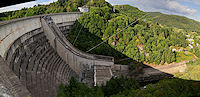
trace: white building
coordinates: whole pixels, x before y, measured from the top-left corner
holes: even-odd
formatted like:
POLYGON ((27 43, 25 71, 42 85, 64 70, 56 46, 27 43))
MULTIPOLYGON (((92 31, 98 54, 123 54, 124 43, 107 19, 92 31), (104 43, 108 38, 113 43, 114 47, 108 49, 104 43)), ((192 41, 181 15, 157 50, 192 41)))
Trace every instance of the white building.
POLYGON ((82 7, 78 7, 78 8, 80 11, 81 12, 89 12, 89 9, 86 5, 82 7))
POLYGON ((173 48, 172 51, 179 52, 183 51, 181 50, 183 49, 177 49, 173 48))

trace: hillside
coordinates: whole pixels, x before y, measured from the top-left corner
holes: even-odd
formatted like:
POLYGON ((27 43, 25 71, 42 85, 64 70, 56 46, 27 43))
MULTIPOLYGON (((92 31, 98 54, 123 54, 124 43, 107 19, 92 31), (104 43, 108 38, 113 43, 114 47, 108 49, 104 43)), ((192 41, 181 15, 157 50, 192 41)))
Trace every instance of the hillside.
POLYGON ((157 22, 163 25, 165 25, 169 27, 175 27, 181 29, 183 29, 187 31, 199 31, 200 29, 200 22, 181 16, 175 15, 168 15, 157 12, 148 12, 149 16, 152 17, 153 22, 157 22))
MULTIPOLYGON (((183 59, 183 55, 185 60, 194 55, 193 52, 199 52, 199 47, 197 46, 193 49, 187 49, 189 43, 186 36, 182 31, 175 29, 173 23, 169 27, 165 26, 162 26, 157 23, 150 21, 152 16, 152 18, 158 15, 164 15, 160 13, 152 13, 150 17, 140 18, 146 14, 146 13, 136 8, 129 5, 119 5, 115 6, 116 10, 113 12, 113 6, 104 0, 89 0, 92 2, 85 2, 88 1, 82 2, 82 0, 60 0, 57 2, 55 2, 48 5, 38 5, 31 8, 24 8, 21 10, 9 12, 1 13, 0 16, 0 20, 7 20, 24 17, 43 14, 78 11, 77 7, 87 4, 91 6, 89 13, 84 13, 82 17, 77 20, 74 25, 72 30, 67 37, 67 38, 74 46, 83 51, 87 51, 94 47, 97 47, 88 53, 111 56, 115 57, 115 61, 128 58, 132 60, 125 60, 125 62, 119 64, 127 64, 131 65, 130 67, 134 69, 138 66, 144 62, 145 63, 161 64, 177 62, 178 59, 183 59), (183 51, 179 52, 173 51, 172 48, 180 48, 184 49, 183 51), (185 48, 188 53, 185 53, 185 48), (127 27, 127 29, 123 28, 127 27), (98 46, 98 44, 102 44, 98 46)), ((88 87, 87 84, 81 83, 72 78, 69 83, 65 85, 61 84, 59 88, 58 95, 57 97, 170 97, 180 97, 200 96, 200 83, 181 79, 168 79, 162 80, 157 83, 147 85, 146 88, 141 89, 142 85, 138 83, 132 78, 128 79, 123 77, 119 78, 113 78, 104 85, 96 87, 88 87)), ((191 24, 195 25, 194 23, 188 20, 181 19, 177 17, 176 21, 184 22, 179 26, 185 28, 187 26, 182 24, 189 24, 188 29, 192 29, 191 24)), ((187 72, 179 78, 184 78, 193 75, 194 79, 199 72, 187 72)), ((175 23, 169 17, 164 19, 175 23)), ((192 68, 187 71, 193 70, 196 68, 192 68)), ((199 62, 195 62, 195 64, 199 64, 199 62)), ((199 71, 199 69, 194 70, 199 71)), ((199 80, 199 74, 198 77, 199 80)))
POLYGON ((128 5, 116 5, 114 6, 116 10, 118 13, 122 13, 130 17, 136 18, 134 17, 139 18, 145 15, 146 13, 142 11, 135 7, 128 5))
MULTIPOLYGON (((100 43, 110 37, 106 42, 93 50, 89 53, 111 56, 115 57, 116 62, 119 60, 126 58, 130 58, 133 60, 140 62, 144 62, 156 64, 163 64, 165 63, 180 62, 176 60, 183 59, 187 59, 188 55, 183 53, 179 53, 173 52, 171 47, 181 47, 185 48, 188 46, 187 37, 180 31, 171 27, 161 26, 157 23, 151 22, 151 18, 143 17, 147 14, 137 8, 127 5, 115 5, 115 11, 113 11, 113 6, 104 0, 100 0, 88 2, 86 2, 90 0, 78 1, 80 0, 60 0, 60 1, 52 3, 48 5, 38 5, 31 8, 25 8, 16 11, 6 12, 0 14, 0 20, 7 20, 24 17, 36 15, 53 13, 66 12, 71 12, 78 11, 78 6, 86 5, 90 6, 90 12, 84 13, 82 17, 75 23, 74 28, 70 34, 67 38, 78 48, 83 51, 87 51, 99 43, 100 43), (124 30, 120 33, 117 33, 129 25, 128 29, 124 30), (78 34, 80 32, 76 42, 74 41, 78 34), (84 28, 79 31, 80 29, 76 29, 77 27, 84 28), (181 58, 183 54, 186 58, 181 58), (111 35, 116 34, 115 37, 111 35), (129 24, 134 23, 131 25, 129 24)), ((156 15, 161 13, 154 13, 151 17, 156 15)), ((130 63, 128 60, 124 64, 130 63)), ((192 53, 189 57, 193 57, 192 53)))
POLYGON ((115 60, 127 58, 127 57, 137 61, 138 62, 144 62, 158 64, 170 63, 175 62, 180 57, 178 53, 172 51, 171 46, 179 47, 183 47, 183 48, 187 47, 188 43, 186 39, 187 38, 182 32, 175 29, 164 26, 160 26, 159 24, 151 22, 147 19, 140 17, 145 15, 145 13, 138 9, 129 5, 121 5, 115 6, 116 10, 117 11, 113 12, 112 7, 108 4, 110 6, 92 7, 89 13, 86 13, 75 23, 74 28, 67 38, 73 43, 77 36, 80 31, 80 33, 77 40, 75 44, 76 47, 83 51, 88 51, 93 47, 105 40, 105 43, 90 51, 90 53, 111 56, 115 57, 115 60), (130 25, 128 28, 119 33, 117 33, 128 25, 130 25), (85 28, 81 30, 80 29, 76 29, 77 25, 79 27, 85 28), (114 37, 113 34, 117 34, 114 37), (131 25, 129 24, 134 23, 131 25))

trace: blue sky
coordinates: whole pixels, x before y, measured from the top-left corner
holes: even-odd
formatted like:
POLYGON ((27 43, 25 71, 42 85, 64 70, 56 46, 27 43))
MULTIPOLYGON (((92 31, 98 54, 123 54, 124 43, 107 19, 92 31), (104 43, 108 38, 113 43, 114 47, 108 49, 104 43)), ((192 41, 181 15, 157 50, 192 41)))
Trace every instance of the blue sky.
MULTIPOLYGON (((129 4, 130 5, 138 8, 143 11, 150 12, 161 12, 167 14, 179 15, 188 17, 189 18, 199 21, 200 21, 200 0, 105 0, 107 1, 113 5, 125 4, 129 4)), ((49 3, 57 1, 58 0, 36 0, 38 1, 33 1, 25 3, 0 8, 0 12, 3 12, 13 10, 18 10, 25 7, 33 7, 34 5, 41 4, 49 4, 49 3)))
POLYGON ((123 4, 128 4, 138 8, 143 11, 150 12, 161 12, 167 14, 179 15, 188 17, 189 18, 199 21, 200 21, 200 0, 105 0, 107 1, 114 5, 123 4))

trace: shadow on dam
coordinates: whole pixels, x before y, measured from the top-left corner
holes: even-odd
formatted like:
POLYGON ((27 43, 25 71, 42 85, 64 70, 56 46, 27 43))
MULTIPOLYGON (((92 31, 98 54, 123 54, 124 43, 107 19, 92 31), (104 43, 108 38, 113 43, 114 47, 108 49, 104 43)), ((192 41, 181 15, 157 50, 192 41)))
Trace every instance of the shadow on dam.
MULTIPOLYGON (((6 57, 4 59, 5 62, 1 62, 0 67, 1 65, 0 72, 1 75, 0 80, 0 86, 2 82, 9 92, 10 90, 12 95, 21 91, 16 88, 20 88, 18 84, 17 78, 21 82, 23 86, 27 88, 33 97, 56 97, 56 93, 58 89, 58 85, 61 83, 68 84, 71 77, 78 77, 74 71, 70 67, 68 63, 62 60, 62 59, 49 43, 41 27, 24 34, 14 41, 8 49, 6 57), (9 79, 13 83, 13 87, 9 85, 9 81, 5 81, 5 79, 9 79), (11 78, 7 78, 4 73, 8 75, 12 75, 11 78), (3 65, 7 66, 12 70, 6 70, 9 69, 3 65), (12 76, 16 75, 16 77, 12 76), (9 74, 12 73, 14 74, 9 74)), ((134 76, 136 80, 142 84, 140 85, 145 85, 149 83, 153 83, 159 80, 167 78, 171 78, 173 75, 155 69, 135 60, 133 60, 120 52, 116 50, 106 43, 103 43, 101 46, 90 52, 92 54, 97 54, 102 55, 111 56, 115 57, 115 65, 112 71, 115 77, 122 75, 126 75, 124 76, 130 77, 134 76), (142 76, 144 72, 142 70, 146 68, 150 68, 154 72, 160 72, 160 75, 156 75, 142 76), (130 66, 124 65, 117 65, 120 64, 128 64, 126 63, 139 64, 135 71, 129 71, 130 66), (128 59, 123 62, 119 62, 121 58, 124 59, 128 59)), ((83 29, 80 34, 74 46, 83 51, 87 51, 94 46, 103 41, 94 34, 88 33, 88 29, 83 29)), ((72 44, 79 31, 82 26, 76 23, 73 28, 73 32, 69 32, 72 27, 65 27, 63 26, 61 31, 67 38, 72 44), (79 25, 79 27, 75 26, 79 25)), ((18 97, 26 97, 24 96, 15 96, 18 97)), ((0 90, 1 92, 1 87, 0 90)))
MULTIPOLYGON (((132 58, 131 58, 120 52, 115 49, 106 42, 102 43, 102 42, 103 42, 101 38, 94 34, 90 33, 88 29, 83 27, 78 21, 76 21, 73 27, 71 32, 65 37, 73 44, 74 42, 74 46, 79 49, 85 52, 86 52, 90 49, 94 47, 98 44, 103 43, 99 46, 89 52, 91 54, 95 54, 99 55, 110 56, 114 57, 114 61, 115 65, 120 64, 125 66, 129 66, 129 69, 133 68, 129 65, 138 65, 133 67, 137 69, 138 69, 136 73, 142 73, 142 68, 151 68, 155 70, 155 71, 159 71, 158 70, 151 67, 147 65, 143 64, 143 62, 141 62, 137 61, 132 58), (139 71, 140 69, 141 71, 141 72, 139 71), (79 29, 82 28, 84 29, 79 29), (77 36, 78 34, 78 38, 77 36)), ((170 77, 173 75, 165 73, 167 74, 165 75, 170 77)))
MULTIPOLYGON (((159 70, 152 67, 144 64, 143 62, 139 62, 130 58, 124 54, 123 54, 115 49, 105 42, 100 46, 96 48, 90 52, 88 53, 95 54, 109 56, 113 56, 115 59, 115 65, 120 64, 126 66, 128 65, 128 69, 130 69, 127 71, 123 71, 127 69, 121 70, 117 70, 113 69, 114 75, 115 77, 119 77, 122 75, 128 77, 126 78, 134 77, 140 84, 140 86, 145 86, 149 84, 154 84, 158 82, 166 79, 177 80, 181 82, 194 83, 191 87, 197 88, 200 87, 200 81, 191 80, 187 80, 173 77, 173 75, 159 70), (150 71, 152 72, 156 72, 156 74, 148 75, 144 75, 144 69, 152 70, 150 71), (134 70, 129 70, 131 69, 131 66, 129 65, 134 65, 138 65, 134 67, 134 70), (124 60, 119 60, 121 59, 126 59, 124 60), (195 84, 196 83, 198 84, 195 84)), ((76 42, 75 43, 75 47, 85 52, 91 48, 102 42, 103 42, 101 38, 94 34, 90 33, 89 34, 89 30, 81 25, 80 23, 76 21, 72 31, 67 37, 68 40, 72 43, 74 42, 75 38, 77 38, 76 42), (84 28, 81 30, 80 32, 80 30, 82 27, 84 28), (77 37, 78 33, 79 34, 78 38, 77 37), (78 25, 78 29, 77 27, 78 25)), ((200 94, 196 93, 198 95, 192 96, 189 97, 195 97, 200 96, 200 94)), ((185 87, 180 87, 180 91, 183 88, 185 87)), ((200 89, 199 91, 195 91, 200 93, 200 89)))

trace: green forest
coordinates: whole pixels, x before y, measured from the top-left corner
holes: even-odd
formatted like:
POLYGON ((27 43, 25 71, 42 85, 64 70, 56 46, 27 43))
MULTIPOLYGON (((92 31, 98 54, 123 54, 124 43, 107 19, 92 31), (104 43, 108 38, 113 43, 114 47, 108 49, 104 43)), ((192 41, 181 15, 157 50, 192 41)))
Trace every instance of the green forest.
POLYGON ((146 14, 138 9, 128 5, 115 6, 116 10, 114 13, 112 9, 112 6, 108 4, 104 6, 98 7, 91 7, 89 13, 84 13, 82 17, 76 22, 74 28, 67 38, 73 43, 80 30, 75 27, 83 27, 77 40, 75 44, 76 47, 84 51, 86 51, 93 47, 99 43, 106 40, 106 39, 114 34, 117 34, 107 40, 104 44, 93 50, 90 53, 105 55, 110 56, 114 56, 115 60, 122 59, 128 57, 139 62, 143 62, 159 64, 169 63, 176 62, 177 57, 177 53, 172 51, 171 47, 173 46, 186 48, 188 44, 188 41, 186 41, 186 37, 182 31, 177 30, 177 29, 159 25, 158 23, 152 23, 148 17, 140 19, 140 17, 146 14), (120 33, 117 32, 121 31, 125 27, 132 23, 133 22, 135 23, 120 33), (109 50, 109 46, 116 50, 109 50), (120 52, 121 54, 116 53, 120 52))
MULTIPOLYGON (((197 22, 184 18, 184 22, 182 17, 176 16, 166 16, 159 13, 155 13, 149 14, 129 5, 119 5, 113 6, 104 0, 58 0, 57 2, 51 3, 48 5, 37 5, 32 8, 24 8, 20 10, 0 13, 0 21, 8 20, 25 17, 44 14, 67 12, 77 12, 79 6, 87 5, 89 8, 89 12, 83 14, 83 16, 76 21, 71 32, 66 38, 79 49, 86 52, 96 45, 105 41, 103 44, 92 50, 88 53, 110 56, 115 57, 115 63, 128 64, 134 61, 133 68, 139 63, 152 63, 157 65, 168 64, 175 62, 180 62, 189 59, 193 59, 200 56, 199 46, 196 44, 200 42, 200 32, 197 32, 200 28, 186 25, 178 25, 181 24, 189 23, 189 25, 196 25, 197 22), (190 38, 194 40, 193 47, 192 49, 187 46, 191 43, 186 39, 190 38), (125 59, 130 58, 131 59, 120 62, 121 59, 125 59), (182 51, 173 51, 173 49, 179 49, 182 51), (175 19, 177 24, 171 23, 175 19), (194 33, 190 33, 190 31, 197 31, 194 33), (165 22, 166 19, 171 21, 165 22), (190 34, 190 37, 185 36, 190 34), (123 28, 127 27, 127 29, 123 28)), ((163 79, 156 83, 148 84, 145 88, 139 83, 132 78, 128 79, 126 77, 114 78, 108 81, 105 85, 93 87, 88 87, 87 84, 80 83, 74 78, 71 79, 68 85, 61 84, 59 88, 58 95, 57 97, 170 97, 179 97, 200 96, 200 83, 190 80, 200 80, 199 74, 200 68, 199 66, 200 60, 192 61, 187 63, 188 67, 185 73, 177 73, 174 79, 163 79)))
POLYGON ((148 16, 152 17, 152 21, 155 22, 157 22, 163 25, 165 25, 171 27, 175 27, 181 29, 183 29, 189 32, 192 31, 200 32, 200 22, 181 16, 175 15, 169 15, 163 14, 159 12, 148 12, 149 15, 148 16))
POLYGON ((128 79, 122 76, 119 78, 111 78, 105 85, 93 87, 92 88, 87 86, 87 84, 81 83, 78 82, 75 78, 71 78, 70 82, 68 85, 60 84, 59 89, 57 97, 199 97, 200 95, 200 82, 199 84, 200 76, 200 67, 199 62, 200 64, 200 59, 192 61, 191 61, 187 63, 188 66, 185 72, 175 74, 174 78, 172 79, 164 79, 159 81, 155 83, 151 83, 145 86, 144 85, 139 83, 132 78, 128 79))
POLYGON ((195 97, 200 96, 200 84, 199 82, 183 80, 181 79, 164 79, 154 84, 148 84, 145 89, 140 87, 140 84, 138 83, 133 79, 127 79, 123 77, 119 77, 121 78, 112 78, 112 79, 108 81, 106 85, 99 86, 91 88, 87 86, 87 84, 77 82, 76 79, 73 78, 71 79, 69 84, 67 85, 60 84, 62 85, 60 85, 57 97, 193 97, 191 96, 195 97))
MULTIPOLYGON (((111 56, 115 57, 116 64, 120 59, 131 58, 131 60, 135 60, 139 62, 143 62, 157 64, 162 64, 167 63, 178 62, 182 61, 186 59, 192 59, 195 55, 200 56, 199 48, 187 49, 190 54, 183 52, 176 52, 172 51, 173 47, 181 47, 186 48, 189 44, 184 33, 186 31, 171 27, 164 26, 158 23, 152 22, 152 17, 156 15, 149 16, 149 14, 129 5, 119 5, 113 6, 107 2, 103 0, 92 0, 88 2, 90 0, 58 0, 57 2, 51 3, 48 5, 36 5, 32 8, 24 8, 20 10, 0 13, 0 21, 30 16, 45 14, 65 12, 77 12, 79 6, 87 5, 90 9, 89 13, 84 13, 82 17, 76 22, 72 31, 68 37, 67 37, 69 41, 73 44, 75 39, 79 32, 79 29, 82 28, 76 42, 75 41, 75 46, 79 49, 83 51, 87 51, 102 41, 106 41, 105 43, 91 51, 89 53, 111 56), (131 26, 119 33, 118 32, 129 25, 131 26), (131 25, 129 24, 134 23, 131 25), (113 36, 111 35, 116 34, 113 36)), ((128 64, 129 61, 124 62, 121 64, 128 64)))
POLYGON ((75 79, 73 77, 68 85, 60 84, 59 89, 57 97, 199 97, 200 95, 200 83, 198 82, 200 79, 200 60, 198 59, 199 60, 191 61, 187 63, 188 67, 184 73, 177 73, 174 77, 176 78, 172 79, 164 79, 159 81, 155 83, 151 83, 145 86, 145 87, 141 84, 137 82, 132 78, 128 79, 122 76, 119 78, 112 78, 105 85, 93 87, 92 88, 87 86, 87 84, 81 83, 80 83, 75 79))
POLYGON ((79 11, 78 8, 80 6, 82 6, 86 4, 89 0, 58 0, 57 2, 51 3, 48 5, 39 5, 41 4, 36 5, 32 8, 22 8, 21 10, 13 11, 6 12, 0 13, 0 21, 7 20, 9 20, 19 18, 31 16, 45 14, 55 13, 68 12, 75 12, 79 11))

